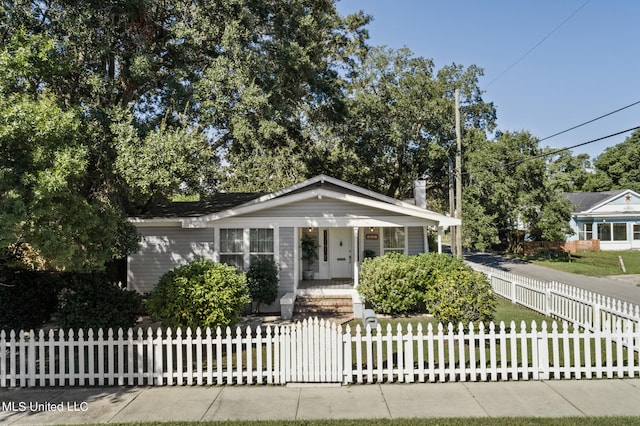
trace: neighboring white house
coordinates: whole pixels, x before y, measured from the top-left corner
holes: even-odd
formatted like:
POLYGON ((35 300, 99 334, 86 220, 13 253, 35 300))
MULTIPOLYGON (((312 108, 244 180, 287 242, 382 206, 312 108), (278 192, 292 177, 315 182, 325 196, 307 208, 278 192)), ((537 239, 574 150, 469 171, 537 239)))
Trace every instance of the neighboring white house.
POLYGON ((449 226, 461 224, 461 220, 436 213, 425 208, 425 182, 418 179, 414 185, 418 201, 406 202, 392 198, 325 175, 320 175, 295 185, 269 194, 220 193, 207 202, 175 203, 157 209, 145 216, 130 218, 142 238, 137 252, 127 258, 127 288, 144 293, 151 291, 163 273, 197 258, 206 258, 219 262, 225 262, 246 271, 252 259, 262 257, 272 258, 279 267, 279 296, 301 291, 303 265, 300 241, 304 234, 310 235, 318 242, 318 259, 312 265, 316 288, 326 295, 331 285, 338 279, 345 284, 340 289, 353 291, 357 285, 359 272, 366 251, 380 255, 392 251, 414 254, 431 251, 441 251, 441 234, 449 226), (427 232, 430 228, 438 234, 437 247, 428 247, 427 232))
POLYGON ((640 249, 640 195, 632 190, 620 190, 600 192, 566 193, 565 197, 571 201, 574 207, 570 224, 575 234, 568 238, 568 241, 598 239, 600 243, 600 250, 617 250, 640 249))

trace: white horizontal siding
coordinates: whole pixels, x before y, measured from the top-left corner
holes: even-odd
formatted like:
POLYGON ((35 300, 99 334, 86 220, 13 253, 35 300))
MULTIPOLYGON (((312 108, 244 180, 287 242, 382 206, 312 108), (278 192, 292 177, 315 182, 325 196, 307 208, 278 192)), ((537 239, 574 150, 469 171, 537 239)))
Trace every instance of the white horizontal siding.
POLYGON ((417 255, 424 252, 424 236, 422 227, 408 227, 408 245, 407 249, 409 255, 417 255))
POLYGON ((137 229, 142 238, 137 252, 129 256, 127 278, 128 288, 143 293, 150 292, 156 285, 163 274, 174 268, 185 264, 197 258, 205 258, 213 260, 214 253, 213 244, 213 229, 192 229, 157 227, 145 227, 137 229))
POLYGON ((294 290, 295 264, 294 251, 295 240, 294 235, 295 235, 293 227, 281 227, 279 231, 279 264, 279 298, 288 292, 293 292, 294 290))
POLYGON ((388 216, 403 216, 400 214, 365 206, 331 199, 311 199, 259 211, 244 215, 244 217, 271 217, 275 218, 280 217, 365 217, 388 216))

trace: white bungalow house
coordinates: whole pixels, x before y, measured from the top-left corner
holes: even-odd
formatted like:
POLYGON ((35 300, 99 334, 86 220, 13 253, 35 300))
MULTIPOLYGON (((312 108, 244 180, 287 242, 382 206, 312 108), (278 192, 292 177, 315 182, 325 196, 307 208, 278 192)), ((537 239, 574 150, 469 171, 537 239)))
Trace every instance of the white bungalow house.
POLYGON ((568 237, 567 241, 580 240, 600 240, 600 250, 619 250, 640 249, 640 195, 629 189, 600 192, 568 193, 564 196, 571 201, 574 207, 570 224, 574 234, 568 237))
MULTIPOLYGON (((442 251, 441 238, 443 230, 453 225, 459 225, 462 221, 426 209, 425 181, 419 180, 414 184, 417 203, 398 200, 325 175, 320 175, 289 187, 269 194, 241 193, 220 193, 207 202, 175 203, 159 208, 144 216, 130 218, 142 239, 137 252, 127 258, 127 287, 142 293, 150 292, 165 272, 197 258, 207 258, 217 262, 225 262, 246 271, 252 259, 262 257, 272 258, 279 267, 279 300, 282 304, 283 314, 297 294, 310 293, 330 294, 335 293, 352 294, 356 302, 359 272, 365 253, 379 255, 392 251, 401 252, 411 255, 431 251, 442 251), (318 256, 312 265, 312 280, 303 280, 303 270, 308 264, 302 261, 301 242, 305 234, 316 240, 318 256), (437 231, 437 247, 429 247, 427 233, 429 229, 437 231)), ((279 302, 270 307, 275 311, 282 309, 279 302)))

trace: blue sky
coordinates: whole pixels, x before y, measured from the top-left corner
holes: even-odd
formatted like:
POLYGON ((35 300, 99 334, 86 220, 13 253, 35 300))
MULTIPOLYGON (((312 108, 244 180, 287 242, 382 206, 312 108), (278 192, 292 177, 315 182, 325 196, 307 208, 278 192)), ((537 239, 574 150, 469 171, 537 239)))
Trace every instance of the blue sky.
MULTIPOLYGON (((446 64, 477 65, 486 71, 480 82, 485 101, 494 102, 497 109, 498 129, 504 131, 526 130, 541 139, 631 104, 640 100, 640 1, 629 0, 386 0, 341 0, 336 4, 340 13, 345 14, 363 10, 374 17, 369 27, 370 45, 387 45, 392 48, 408 47, 415 55, 433 59, 437 70, 446 64), (535 49, 522 58, 531 49, 542 41, 535 49)), ((560 148, 572 146, 640 125, 640 104, 559 136, 543 141, 542 145, 560 148)), ((624 141, 632 132, 573 149, 573 154, 586 153, 593 159, 608 147, 624 141)))

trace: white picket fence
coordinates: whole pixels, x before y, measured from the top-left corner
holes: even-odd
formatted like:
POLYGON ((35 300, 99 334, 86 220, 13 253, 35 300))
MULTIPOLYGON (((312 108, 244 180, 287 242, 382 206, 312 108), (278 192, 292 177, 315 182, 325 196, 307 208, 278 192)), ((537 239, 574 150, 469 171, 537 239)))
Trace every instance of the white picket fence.
POLYGON ((471 262, 466 262, 475 270, 485 273, 488 277, 495 294, 540 313, 548 317, 566 321, 591 331, 602 331, 605 323, 614 324, 620 320, 624 329, 629 322, 631 327, 640 327, 640 306, 618 300, 613 298, 558 282, 544 282, 471 262))
POLYGON ((565 323, 520 324, 477 326, 419 327, 363 329, 359 326, 354 329, 316 320, 290 325, 251 329, 191 331, 152 330, 93 332, 20 332, 0 333, 0 387, 86 386, 119 385, 212 385, 235 384, 280 384, 299 382, 363 383, 528 380, 605 377, 640 377, 638 337, 640 330, 628 321, 624 329, 620 321, 611 329, 607 320, 601 331, 590 331, 565 323))
POLYGON ((284 384, 293 382, 344 383, 478 381, 640 377, 640 309, 636 306, 563 284, 537 281, 473 263, 474 268, 487 274, 496 294, 563 322, 520 324, 463 325, 402 327, 370 329, 343 327, 317 319, 295 324, 241 329, 156 330, 78 331, 0 332, 0 388, 12 387, 134 385, 284 384))

